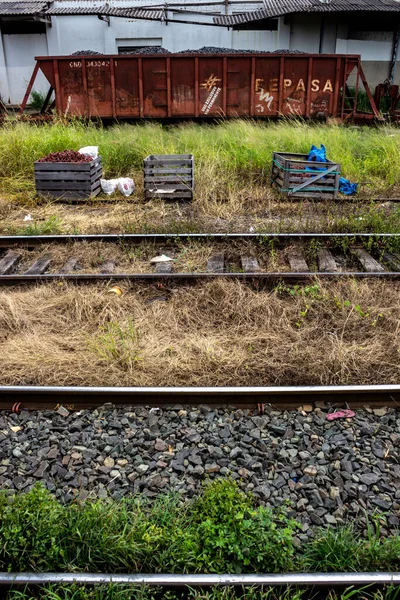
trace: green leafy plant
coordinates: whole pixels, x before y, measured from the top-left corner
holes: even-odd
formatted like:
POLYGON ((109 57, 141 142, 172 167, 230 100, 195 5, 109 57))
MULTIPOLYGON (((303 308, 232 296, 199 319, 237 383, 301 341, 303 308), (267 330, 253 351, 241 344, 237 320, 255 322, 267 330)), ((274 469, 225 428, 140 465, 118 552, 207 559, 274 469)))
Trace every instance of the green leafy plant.
POLYGON ((51 570, 52 566, 62 561, 63 551, 61 546, 62 526, 60 519, 62 508, 51 494, 44 487, 38 486, 27 494, 16 494, 11 500, 4 493, 0 495, 0 569, 8 571, 51 570))
POLYGON ((197 524, 197 541, 199 549, 197 559, 199 569, 205 568, 217 572, 234 572, 239 573, 250 568, 259 571, 272 572, 285 570, 290 564, 294 551, 292 539, 296 526, 296 521, 287 518, 283 510, 279 512, 262 507, 255 507, 251 498, 239 490, 236 482, 229 480, 218 480, 206 487, 202 495, 195 503, 193 509, 194 520, 197 524))
POLYGON ((30 96, 30 100, 29 105, 32 109, 39 111, 41 110, 46 98, 46 94, 33 89, 30 96))

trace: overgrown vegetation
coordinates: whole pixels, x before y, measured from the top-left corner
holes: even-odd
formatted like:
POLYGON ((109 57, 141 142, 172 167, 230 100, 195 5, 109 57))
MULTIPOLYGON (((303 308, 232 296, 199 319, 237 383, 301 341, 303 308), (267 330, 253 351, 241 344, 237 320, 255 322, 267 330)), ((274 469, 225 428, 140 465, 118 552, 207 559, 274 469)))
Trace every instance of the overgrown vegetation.
MULTIPOLYGON (((118 572, 218 573, 312 571, 349 571, 398 570, 400 562, 400 536, 380 536, 379 515, 370 520, 367 538, 362 537, 352 526, 335 529, 327 529, 295 550, 293 541, 299 525, 287 516, 286 509, 269 509, 255 504, 253 498, 240 490, 237 483, 229 479, 218 479, 205 485, 203 492, 192 501, 182 501, 172 496, 161 496, 152 502, 133 496, 117 501, 97 500, 61 505, 44 487, 38 486, 27 493, 20 492, 12 496, 0 491, 0 568, 7 571, 118 572)), ((105 599, 120 600, 133 597, 138 600, 165 599, 232 600, 236 597, 249 600, 300 600, 304 593, 297 590, 250 589, 238 593, 232 588, 219 588, 209 591, 190 589, 188 595, 143 587, 133 588, 119 585, 87 587, 77 585, 67 586, 46 586, 38 596, 55 600, 105 599)), ((364 588, 362 597, 377 600, 394 599, 393 591, 368 593, 364 588)), ((26 590, 14 590, 8 595, 15 600, 39 597, 26 590)))
POLYGON ((35 570, 39 571, 174 572, 282 572, 292 567, 294 552, 293 538, 296 528, 296 522, 288 518, 283 510, 275 510, 255 505, 251 497, 244 494, 233 480, 220 479, 206 486, 202 494, 193 502, 181 505, 177 498, 167 496, 148 504, 137 496, 116 502, 100 500, 63 506, 44 488, 38 487, 27 493, 10 498, 5 492, 0 492, 0 569, 11 571, 35 570))
POLYGON ((367 585, 360 588, 351 587, 337 592, 330 590, 325 591, 290 588, 284 588, 248 587, 244 588, 222 587, 210 589, 190 588, 182 592, 142 586, 127 586, 114 584, 109 586, 83 586, 78 585, 64 586, 48 585, 35 592, 13 590, 8 593, 7 600, 35 600, 39 599, 54 600, 306 600, 314 598, 333 600, 398 600, 400 593, 399 588, 395 586, 388 586, 382 590, 375 590, 367 585))
POLYGON ((157 123, 113 125, 109 127, 77 120, 64 121, 60 119, 52 124, 46 123, 39 125, 8 120, 0 130, 0 233, 29 232, 23 221, 23 209, 30 210, 37 225, 54 217, 62 219, 64 233, 105 231, 130 232, 247 231, 251 228, 260 232, 294 231, 363 232, 397 233, 400 229, 400 210, 394 203, 381 205, 375 199, 396 198, 400 196, 400 130, 395 126, 366 127, 329 125, 292 120, 266 123, 243 119, 236 121, 221 121, 217 124, 196 124, 191 122, 170 126, 157 123), (35 195, 33 168, 34 161, 50 152, 79 148, 89 144, 98 145, 102 157, 105 177, 132 176, 137 189, 127 200, 118 192, 109 197, 102 194, 80 207, 70 207, 35 195), (339 196, 336 200, 291 200, 270 188, 270 171, 273 150, 308 153, 312 143, 326 145, 329 158, 342 163, 342 175, 361 184, 356 197, 339 196), (188 153, 195 154, 195 192, 193 202, 184 205, 160 200, 144 201, 143 186, 143 158, 152 153, 188 153))
POLYGON ((0 568, 5 571, 144 572, 194 573, 199 572, 220 573, 262 572, 267 573, 303 570, 332 572, 351 571, 398 570, 400 562, 400 536, 380 536, 379 515, 370 519, 367 536, 363 537, 353 526, 325 530, 295 550, 293 538, 301 527, 296 521, 288 517, 286 508, 273 509, 257 505, 251 495, 245 494, 233 479, 217 479, 204 485, 203 492, 192 501, 181 501, 178 496, 161 495, 151 502, 138 496, 126 497, 118 501, 100 499, 62 505, 42 486, 38 485, 28 492, 11 495, 5 491, 0 492, 0 568))
POLYGON ((248 120, 221 122, 217 125, 201 125, 190 123, 169 127, 151 123, 143 125, 123 124, 105 128, 98 124, 86 124, 78 120, 37 126, 26 123, 9 122, 0 131, 0 174, 3 192, 7 193, 23 184, 32 186, 33 162, 48 153, 90 145, 99 145, 106 176, 111 177, 123 175, 137 177, 142 171, 142 161, 145 156, 152 153, 194 153, 196 165, 197 193, 207 200, 213 197, 220 201, 227 201, 246 187, 257 183, 268 184, 273 150, 307 153, 312 144, 324 143, 330 158, 341 163, 343 174, 349 179, 370 185, 375 189, 387 189, 395 185, 400 178, 400 131, 394 126, 383 126, 378 128, 329 126, 296 121, 261 123, 248 120))

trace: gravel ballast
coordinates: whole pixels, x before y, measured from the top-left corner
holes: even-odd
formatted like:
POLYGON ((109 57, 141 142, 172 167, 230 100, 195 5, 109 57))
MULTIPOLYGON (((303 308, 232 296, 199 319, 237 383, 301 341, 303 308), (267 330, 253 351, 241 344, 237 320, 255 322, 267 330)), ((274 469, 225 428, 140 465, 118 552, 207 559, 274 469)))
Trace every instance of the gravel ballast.
POLYGON ((353 520, 365 527, 365 513, 385 513, 387 532, 398 529, 400 509, 400 466, 398 462, 398 448, 400 444, 400 414, 393 409, 368 409, 357 412, 355 418, 326 421, 327 409, 307 407, 297 411, 272 411, 260 417, 254 411, 203 407, 174 407, 163 409, 106 405, 98 409, 69 413, 63 406, 57 411, 29 412, 24 410, 20 415, 4 413, 0 416, 0 489, 28 491, 39 480, 63 502, 92 497, 120 498, 129 493, 140 493, 150 498, 173 490, 186 499, 198 494, 205 479, 230 475, 264 504, 278 507, 288 501, 292 515, 304 525, 300 537, 307 536, 314 527, 341 524, 353 520))

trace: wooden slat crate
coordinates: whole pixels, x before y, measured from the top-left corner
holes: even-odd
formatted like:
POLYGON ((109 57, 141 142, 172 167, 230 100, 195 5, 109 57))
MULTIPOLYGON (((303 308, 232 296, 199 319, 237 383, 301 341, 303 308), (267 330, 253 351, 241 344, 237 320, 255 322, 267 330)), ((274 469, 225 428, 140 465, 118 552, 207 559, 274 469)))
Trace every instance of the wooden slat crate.
POLYGON ((192 200, 194 187, 194 157, 190 154, 183 154, 181 155, 149 155, 144 160, 144 184, 145 198, 149 199, 157 197, 167 199, 181 199, 192 200))
POLYGON ((339 186, 341 164, 330 161, 325 163, 307 161, 307 154, 280 153, 274 152, 273 159, 271 177, 271 184, 277 186, 281 192, 292 198, 308 198, 333 199, 337 197, 339 186))
POLYGON ((102 164, 101 157, 98 157, 91 162, 80 163, 66 162, 53 163, 37 162, 34 163, 34 169, 36 189, 37 193, 41 195, 48 195, 59 198, 91 198, 96 196, 101 190, 100 180, 102 176, 102 164))

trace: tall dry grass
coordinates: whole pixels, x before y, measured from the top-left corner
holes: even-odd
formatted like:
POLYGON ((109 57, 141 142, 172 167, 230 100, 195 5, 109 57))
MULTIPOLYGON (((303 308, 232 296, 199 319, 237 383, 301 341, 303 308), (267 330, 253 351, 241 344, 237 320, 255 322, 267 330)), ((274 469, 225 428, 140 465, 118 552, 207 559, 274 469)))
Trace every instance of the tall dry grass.
POLYGON ((147 385, 160 386, 187 385, 269 385, 398 383, 400 371, 399 283, 379 281, 342 281, 271 290, 256 290, 236 282, 220 280, 190 287, 178 287, 168 290, 147 286, 123 286, 124 294, 120 297, 110 294, 108 285, 74 287, 65 283, 4 291, 0 295, 0 340, 2 351, 0 366, 0 383, 5 384, 89 385, 147 385))

